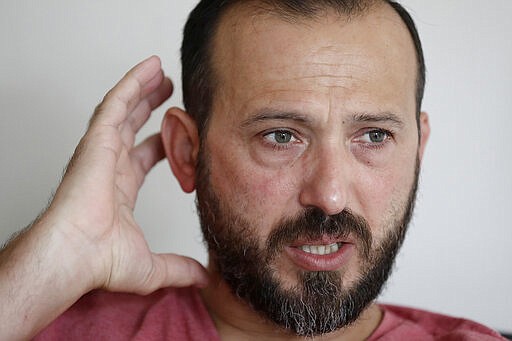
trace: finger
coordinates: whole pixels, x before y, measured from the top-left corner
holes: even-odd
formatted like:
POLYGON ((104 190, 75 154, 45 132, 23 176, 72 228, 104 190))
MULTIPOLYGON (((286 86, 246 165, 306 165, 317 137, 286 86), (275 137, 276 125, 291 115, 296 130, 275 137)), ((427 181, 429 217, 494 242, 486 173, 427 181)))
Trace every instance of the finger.
POLYGON ((91 123, 97 122, 102 125, 108 125, 118 127, 126 119, 128 115, 139 103, 141 99, 158 87, 163 78, 163 73, 160 60, 157 56, 153 56, 138 64, 127 73, 107 94, 96 110, 91 123))
POLYGON ((169 78, 165 77, 157 89, 151 93, 142 101, 141 101, 129 116, 128 121, 131 127, 133 132, 138 132, 139 130, 147 120, 149 118, 151 111, 157 108, 166 100, 171 96, 173 89, 173 84, 169 78))
POLYGON ((142 100, 128 117, 126 121, 121 126, 121 137, 124 144, 127 148, 131 148, 135 141, 135 136, 141 127, 146 123, 150 116, 152 111, 163 103, 167 99, 169 98, 172 93, 172 81, 168 78, 164 78, 160 85, 151 93, 147 95, 145 99, 142 100))
POLYGON ((209 279, 207 270, 197 261, 188 257, 171 254, 153 254, 153 270, 148 278, 149 287, 156 288, 166 287, 170 286, 175 287, 184 287, 188 286, 207 287, 209 279))
POLYGON ((130 152, 131 159, 132 165, 135 172, 138 185, 141 186, 147 173, 153 168, 153 166, 165 157, 165 153, 162 142, 159 132, 149 137, 142 142, 130 152))

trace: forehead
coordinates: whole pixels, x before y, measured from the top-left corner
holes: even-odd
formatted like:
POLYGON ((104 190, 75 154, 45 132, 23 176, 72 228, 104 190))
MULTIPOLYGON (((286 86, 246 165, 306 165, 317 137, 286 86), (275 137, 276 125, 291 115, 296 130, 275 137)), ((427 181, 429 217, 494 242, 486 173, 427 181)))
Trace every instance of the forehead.
POLYGON ((322 104, 322 96, 331 105, 336 105, 348 111, 357 110, 378 110, 415 111, 416 61, 414 47, 408 31, 400 18, 388 4, 379 4, 363 15, 346 18, 334 12, 327 11, 315 18, 300 18, 292 20, 285 20, 270 11, 257 10, 249 5, 238 5, 229 10, 222 19, 213 42, 212 64, 217 83, 214 105, 220 101, 225 105, 229 104, 231 111, 244 112, 245 107, 261 102, 293 102, 302 101, 304 105, 322 104), (390 108, 380 108, 386 105, 390 108))

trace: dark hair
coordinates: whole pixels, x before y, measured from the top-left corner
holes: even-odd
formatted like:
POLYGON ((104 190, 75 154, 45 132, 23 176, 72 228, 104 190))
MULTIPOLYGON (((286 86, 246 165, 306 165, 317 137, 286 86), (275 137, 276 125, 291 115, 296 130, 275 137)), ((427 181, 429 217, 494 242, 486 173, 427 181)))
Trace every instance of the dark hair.
MULTIPOLYGON (((184 106, 188 113, 193 117, 197 124, 200 136, 202 136, 208 124, 216 83, 211 64, 213 38, 222 16, 230 8, 237 3, 248 2, 247 0, 201 0, 190 14, 184 29, 181 51, 183 95, 184 106)), ((377 1, 367 0, 259 0, 260 3, 268 5, 281 17, 285 19, 302 17, 307 18, 314 17, 321 9, 332 9, 343 15, 352 16, 362 14, 377 1)), ((416 50, 417 62, 416 109, 417 121, 419 126, 419 116, 425 83, 425 65, 421 42, 416 27, 409 13, 397 2, 390 0, 381 0, 392 6, 394 10, 398 13, 410 32, 416 50)))

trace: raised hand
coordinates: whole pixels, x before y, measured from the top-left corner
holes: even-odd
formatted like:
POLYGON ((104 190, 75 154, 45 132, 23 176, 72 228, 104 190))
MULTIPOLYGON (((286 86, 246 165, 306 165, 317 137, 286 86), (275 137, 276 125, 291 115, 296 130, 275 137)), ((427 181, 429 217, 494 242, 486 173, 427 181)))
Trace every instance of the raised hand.
POLYGON ((148 171, 165 156, 160 134, 153 135, 134 147, 135 135, 147 120, 153 110, 168 98, 172 91, 171 81, 164 76, 158 57, 151 57, 131 69, 113 89, 109 91, 95 111, 87 131, 81 140, 68 166, 67 170, 50 206, 33 225, 4 248, 0 254, 0 300, 2 304, 0 311, 0 339, 28 339, 49 323, 85 293, 95 288, 144 294, 166 286, 205 286, 208 280, 206 270, 197 262, 189 258, 170 254, 155 254, 150 251, 140 228, 134 220, 133 212, 138 192, 148 171))
POLYGON ((141 230, 134 219, 133 212, 138 192, 148 171, 165 156, 159 133, 149 137, 138 146, 134 146, 135 135, 147 120, 151 112, 170 96, 172 91, 171 81, 164 77, 158 57, 151 57, 131 69, 113 89, 109 91, 94 113, 88 130, 78 146, 50 208, 51 214, 65 221, 61 226, 62 233, 77 247, 89 249, 93 257, 88 259, 94 278, 93 286, 115 291, 126 291, 145 294, 164 286, 206 285, 206 271, 194 260, 176 255, 151 253, 141 230))

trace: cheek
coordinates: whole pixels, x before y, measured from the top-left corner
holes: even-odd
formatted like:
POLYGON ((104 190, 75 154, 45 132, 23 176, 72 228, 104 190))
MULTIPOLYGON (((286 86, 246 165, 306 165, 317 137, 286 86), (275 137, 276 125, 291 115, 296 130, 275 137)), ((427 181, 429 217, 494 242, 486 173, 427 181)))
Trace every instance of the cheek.
POLYGON ((270 170, 259 166, 253 162, 249 156, 225 145, 210 146, 210 157, 211 185, 221 200, 239 215, 244 217, 257 225, 259 230, 267 231, 282 218, 285 208, 292 197, 295 186, 290 175, 289 169, 274 169, 270 170))
POLYGON ((383 234, 386 227, 398 217, 395 216, 403 214, 414 179, 414 163, 409 167, 402 166, 412 163, 408 161, 407 163, 399 163, 390 167, 376 171, 361 172, 357 180, 355 187, 356 199, 361 208, 361 213, 367 220, 377 238, 383 234))

